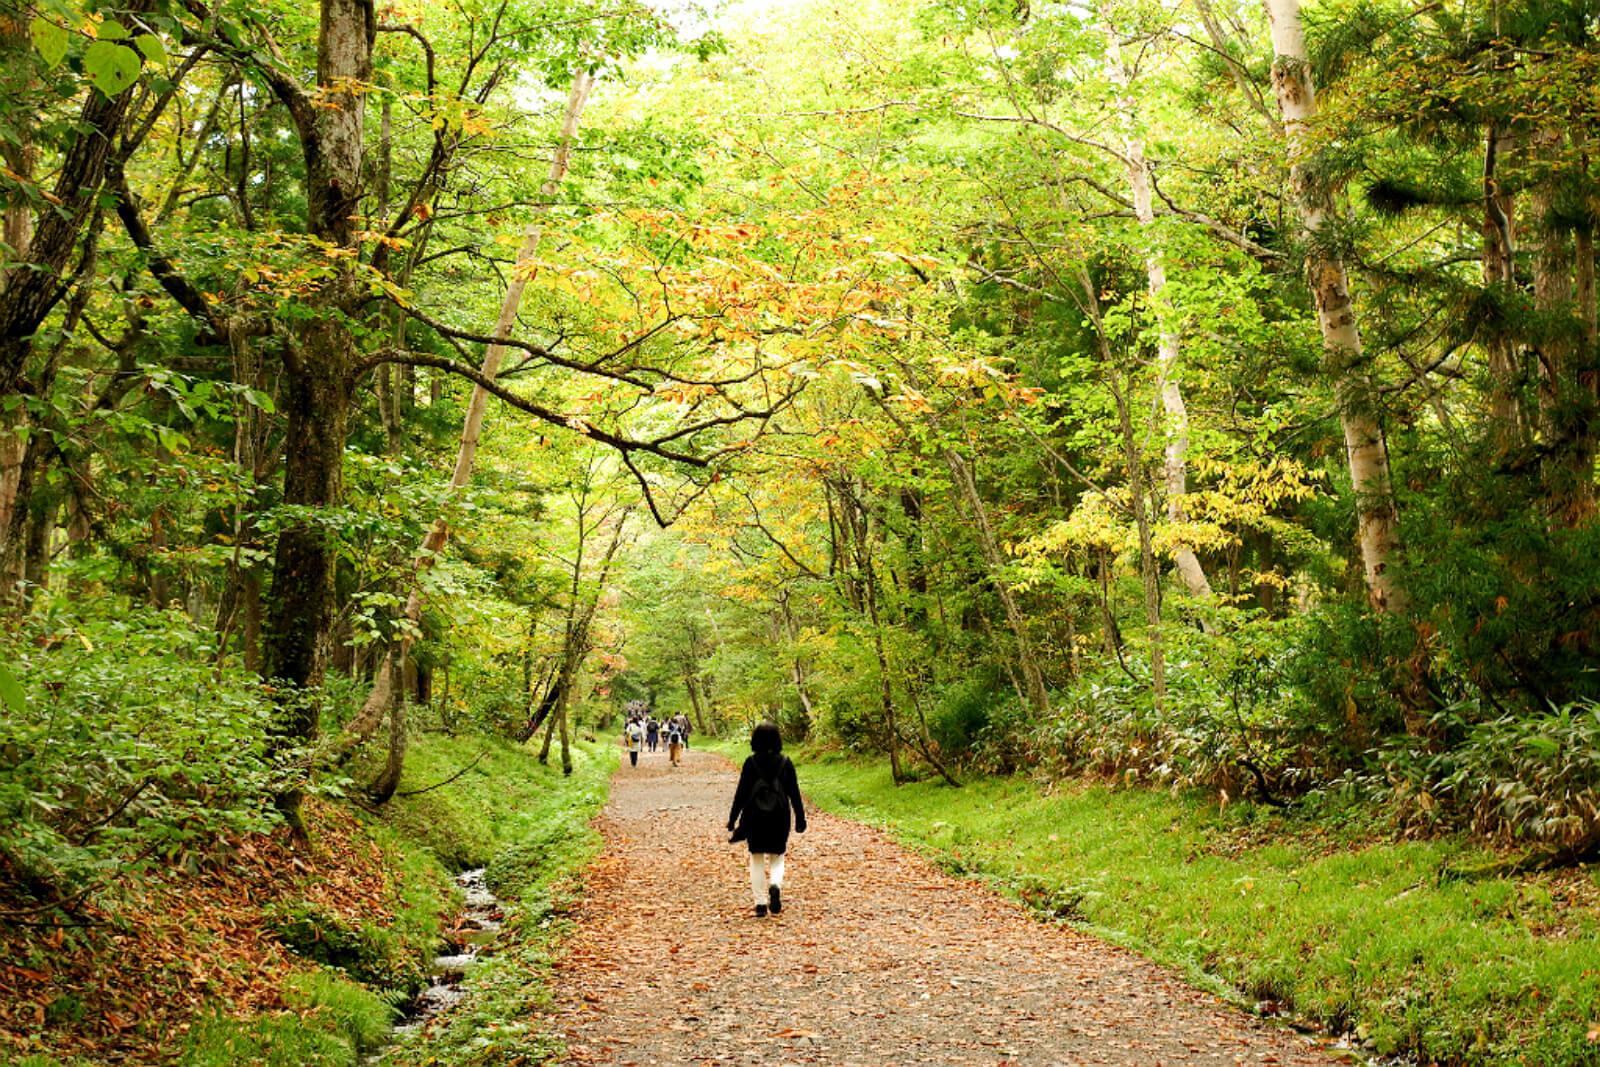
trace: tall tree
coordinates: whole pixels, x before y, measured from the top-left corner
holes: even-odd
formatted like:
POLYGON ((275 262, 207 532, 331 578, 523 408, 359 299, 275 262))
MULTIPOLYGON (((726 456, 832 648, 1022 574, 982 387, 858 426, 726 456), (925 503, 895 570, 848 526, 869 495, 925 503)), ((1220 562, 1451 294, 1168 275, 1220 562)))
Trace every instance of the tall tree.
POLYGON ((1336 247, 1334 193, 1317 175, 1311 155, 1318 108, 1298 0, 1266 0, 1275 56, 1272 72, 1273 85, 1283 119, 1291 164, 1291 186, 1309 242, 1305 264, 1322 335, 1326 370, 1336 389, 1348 468, 1356 498, 1359 543, 1370 604, 1383 613, 1403 614, 1408 602, 1395 569, 1402 548, 1378 394, 1372 380, 1343 260, 1336 247))

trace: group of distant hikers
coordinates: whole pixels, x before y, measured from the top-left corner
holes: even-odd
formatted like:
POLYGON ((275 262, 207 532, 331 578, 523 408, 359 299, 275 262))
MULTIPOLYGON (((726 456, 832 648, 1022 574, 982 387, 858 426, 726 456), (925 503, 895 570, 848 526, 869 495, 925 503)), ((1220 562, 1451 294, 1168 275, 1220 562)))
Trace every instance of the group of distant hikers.
MULTIPOLYGON (((805 833, 808 824, 794 764, 783 752, 780 729, 772 722, 763 722, 754 727, 750 742, 752 754, 744 760, 727 822, 730 843, 745 842, 749 850, 750 883, 756 917, 781 914, 783 905, 781 889, 785 873, 785 860, 793 813, 792 832, 805 833)), ((680 766, 682 749, 687 746, 690 730, 689 719, 681 713, 663 722, 657 721, 647 701, 634 701, 627 704, 623 736, 632 766, 637 766, 641 749, 647 745, 652 753, 664 741, 672 766, 680 766)))
POLYGON ((644 701, 631 701, 627 704, 623 736, 633 766, 637 766, 640 752, 645 749, 653 753, 665 744, 671 765, 678 767, 681 763, 683 750, 687 748, 691 731, 689 718, 683 712, 663 722, 656 719, 649 704, 644 701))

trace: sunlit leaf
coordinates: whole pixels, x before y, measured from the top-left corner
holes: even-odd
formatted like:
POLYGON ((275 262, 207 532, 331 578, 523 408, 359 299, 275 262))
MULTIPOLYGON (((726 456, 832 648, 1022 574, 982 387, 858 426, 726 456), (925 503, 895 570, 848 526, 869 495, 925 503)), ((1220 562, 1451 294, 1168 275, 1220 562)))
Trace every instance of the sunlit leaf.
POLYGON ((123 45, 99 39, 90 45, 84 55, 84 74, 96 89, 108 97, 114 97, 126 90, 138 77, 141 67, 141 61, 138 53, 123 45))

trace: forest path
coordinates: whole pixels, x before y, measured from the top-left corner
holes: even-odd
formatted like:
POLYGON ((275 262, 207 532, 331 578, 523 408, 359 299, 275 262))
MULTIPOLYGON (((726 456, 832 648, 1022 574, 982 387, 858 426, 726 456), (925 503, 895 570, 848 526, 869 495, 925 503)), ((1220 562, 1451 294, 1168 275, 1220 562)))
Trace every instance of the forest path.
POLYGON ((791 837, 782 915, 757 919, 751 906, 746 846, 728 844, 725 824, 737 770, 718 754, 690 750, 676 769, 663 753, 643 753, 637 768, 623 761, 598 824, 607 846, 589 872, 576 930, 559 961, 554 1023, 567 1037, 570 1064, 744 1064, 1331 1064, 1339 1061, 1293 1032, 1240 1013, 1139 956, 1070 930, 1041 924, 1019 907, 974 882, 951 878, 870 827, 812 811, 808 833, 791 837))

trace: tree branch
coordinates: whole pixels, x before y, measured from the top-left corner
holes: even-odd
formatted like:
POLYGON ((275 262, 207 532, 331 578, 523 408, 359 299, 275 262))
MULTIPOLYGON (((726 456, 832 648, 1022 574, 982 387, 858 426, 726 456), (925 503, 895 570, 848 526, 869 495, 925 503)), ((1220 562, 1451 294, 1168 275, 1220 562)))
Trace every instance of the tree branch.
POLYGON ((228 323, 217 316, 204 297, 182 274, 168 257, 155 248, 153 238, 140 213, 137 199, 129 187, 120 161, 113 161, 108 167, 107 183, 116 195, 116 212, 131 240, 144 254, 152 274, 165 291, 189 314, 207 325, 211 333, 196 338, 202 344, 225 344, 229 334, 228 323))
POLYGON ((476 369, 451 359, 389 349, 356 362, 346 377, 346 387, 352 389, 362 376, 380 364, 396 364, 427 367, 447 371, 474 383, 512 407, 552 424, 573 430, 611 447, 624 455, 636 452, 648 453, 670 461, 700 468, 708 468, 716 458, 737 450, 742 445, 700 455, 667 447, 671 442, 704 430, 749 420, 766 420, 791 401, 798 392, 785 395, 774 408, 762 411, 739 409, 737 414, 704 420, 653 440, 642 440, 625 437, 596 427, 580 416, 562 414, 514 393, 476 369))

